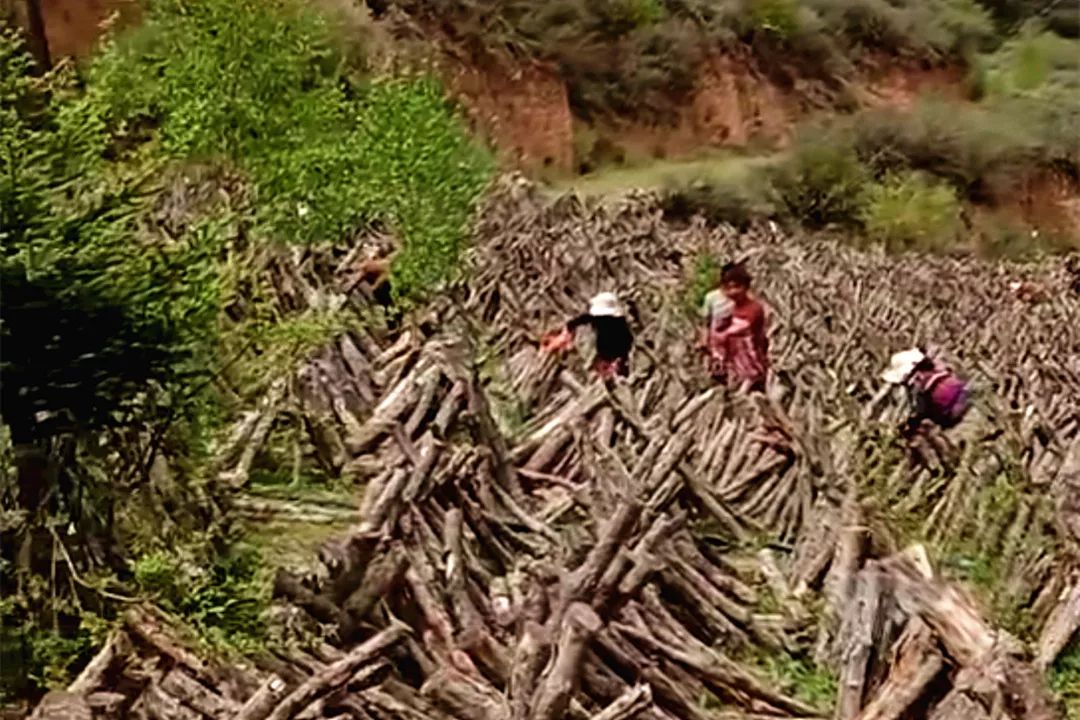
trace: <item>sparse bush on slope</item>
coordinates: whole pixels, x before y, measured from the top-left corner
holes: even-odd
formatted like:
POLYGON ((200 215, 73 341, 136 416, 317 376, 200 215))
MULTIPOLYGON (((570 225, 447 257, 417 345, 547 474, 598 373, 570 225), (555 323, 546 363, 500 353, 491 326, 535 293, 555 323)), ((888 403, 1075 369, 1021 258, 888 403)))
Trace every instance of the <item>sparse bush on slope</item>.
POLYGON ((795 219, 812 227, 821 227, 832 224, 849 222, 856 214, 862 188, 869 180, 869 176, 854 149, 842 136, 835 136, 822 131, 813 131, 800 138, 792 150, 789 157, 775 172, 773 182, 789 214, 795 219))
POLYGON ((1019 171, 1038 162, 1042 143, 1031 126, 1024 125, 1019 118, 972 105, 931 99, 920 103, 908 114, 882 110, 862 113, 851 122, 852 133, 859 156, 879 173, 894 169, 908 168, 925 171, 946 179, 966 195, 976 196, 990 187, 1015 177, 1019 171))
POLYGON ((506 53, 554 62, 567 85, 572 111, 585 121, 612 115, 662 123, 675 119, 680 98, 693 89, 700 63, 708 53, 730 49, 739 40, 770 67, 789 74, 797 64, 800 72, 831 81, 851 74, 859 54, 867 50, 903 53, 911 57, 935 60, 960 57, 964 52, 993 43, 994 26, 988 11, 974 0, 697 0, 556 0, 540 3, 529 0, 394 0, 379 5, 382 12, 392 4, 416 21, 425 36, 434 31, 483 62, 506 53))
POLYGON ((807 5, 821 17, 826 32, 839 33, 847 47, 873 51, 906 54, 917 57, 937 58, 958 55, 990 40, 995 32, 989 12, 974 0, 901 0, 894 2, 883 0, 808 0, 807 5))
POLYGON ((866 233, 873 240, 882 244, 890 251, 914 250, 931 251, 945 251, 955 246, 960 222, 960 206, 954 190, 940 181, 934 181, 921 173, 888 175, 881 183, 872 183, 863 192, 859 216, 866 233))

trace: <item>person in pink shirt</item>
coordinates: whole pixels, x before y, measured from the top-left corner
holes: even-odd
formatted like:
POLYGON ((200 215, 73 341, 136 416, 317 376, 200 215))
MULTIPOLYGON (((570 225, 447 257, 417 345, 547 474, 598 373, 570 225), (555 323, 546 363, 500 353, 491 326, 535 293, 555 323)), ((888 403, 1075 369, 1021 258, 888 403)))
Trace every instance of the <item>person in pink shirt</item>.
POLYGON ((742 386, 753 392, 764 392, 769 368, 767 328, 767 317, 764 307, 751 291, 752 277, 742 262, 726 264, 722 269, 719 292, 715 290, 706 295, 704 313, 707 320, 704 343, 709 359, 710 374, 717 382, 742 386))

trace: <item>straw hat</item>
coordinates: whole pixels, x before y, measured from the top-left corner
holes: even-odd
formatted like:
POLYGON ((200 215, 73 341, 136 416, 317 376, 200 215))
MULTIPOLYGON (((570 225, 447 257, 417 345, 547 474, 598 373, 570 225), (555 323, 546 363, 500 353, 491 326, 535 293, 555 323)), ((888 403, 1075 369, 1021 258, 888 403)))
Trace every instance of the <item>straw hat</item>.
POLYGON ((612 292, 602 292, 591 298, 589 305, 589 314, 593 316, 599 316, 622 317, 624 314, 619 300, 616 294, 612 292))
POLYGON ((891 384, 899 384, 904 382, 916 367, 920 363, 926 358, 925 353, 915 347, 892 355, 889 368, 881 375, 882 379, 891 384))

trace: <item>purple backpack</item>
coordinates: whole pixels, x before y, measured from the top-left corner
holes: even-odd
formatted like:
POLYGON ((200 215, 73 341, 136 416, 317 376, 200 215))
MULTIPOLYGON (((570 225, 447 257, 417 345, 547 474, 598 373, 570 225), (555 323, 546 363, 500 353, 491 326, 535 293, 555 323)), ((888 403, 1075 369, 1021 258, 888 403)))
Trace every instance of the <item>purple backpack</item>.
POLYGON ((929 377, 925 385, 937 415, 942 419, 953 422, 959 421, 966 413, 970 404, 970 391, 969 384, 948 370, 942 370, 929 377))

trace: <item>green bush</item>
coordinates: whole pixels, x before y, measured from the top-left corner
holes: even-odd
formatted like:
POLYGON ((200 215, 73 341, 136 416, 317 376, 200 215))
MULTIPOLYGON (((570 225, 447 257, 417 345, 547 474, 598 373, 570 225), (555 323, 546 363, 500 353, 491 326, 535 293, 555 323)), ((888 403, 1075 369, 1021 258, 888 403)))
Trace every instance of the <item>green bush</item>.
POLYGON ((770 217, 775 214, 775 209, 764 189, 745 185, 715 182, 706 179, 673 183, 664 188, 661 195, 661 203, 665 218, 678 221, 685 221, 698 214, 711 223, 728 223, 745 230, 754 220, 770 217))
POLYGON ((181 390, 212 371, 210 352, 217 334, 220 288, 216 262, 222 239, 207 225, 164 244, 137 235, 137 217, 146 207, 141 195, 154 191, 133 177, 133 170, 112 168, 102 159, 110 142, 98 106, 73 92, 72 78, 62 73, 34 83, 25 75, 28 64, 18 42, 6 33, 0 40, 0 146, 7 148, 0 159, 0 271, 3 277, 2 329, 5 349, 3 360, 4 417, 18 444, 58 434, 85 434, 111 425, 148 422, 148 388, 160 388, 171 406, 173 419, 180 419, 192 394, 181 390))
POLYGON ((794 0, 752 0, 750 8, 750 19, 753 29, 773 34, 781 39, 786 39, 795 35, 799 30, 799 4, 794 0))
POLYGON ((229 652, 248 652, 259 649, 266 640, 266 617, 271 597, 271 576, 257 548, 240 543, 234 543, 213 558, 204 558, 205 550, 157 550, 143 555, 134 561, 131 568, 136 585, 142 593, 189 624, 203 641, 217 649, 229 652))
POLYGON ((696 258, 683 293, 683 307, 686 313, 693 319, 695 323, 700 321, 700 312, 706 295, 719 284, 722 265, 717 258, 710 254, 703 254, 696 258))
POLYGON ((1049 674, 1049 680, 1051 687, 1055 692, 1064 706, 1066 720, 1080 720, 1080 640, 1074 639, 1056 661, 1049 674))
POLYGON ((854 149, 844 134, 811 131, 799 138, 787 158, 773 173, 773 183, 788 213, 800 223, 813 227, 822 227, 830 224, 851 222, 857 215, 861 190, 870 178, 854 149))
POLYGON ((666 17, 667 13, 664 3, 660 0, 625 0, 625 7, 631 23, 637 27, 649 26, 658 23, 666 17))
POLYGON ((869 237, 892 251, 916 250, 925 251, 939 251, 947 249, 955 244, 959 227, 960 206, 954 190, 941 182, 936 182, 921 173, 888 176, 880 183, 872 183, 864 190, 859 216, 869 237))
POLYGON ((973 0, 806 0, 806 6, 820 17, 824 25, 823 32, 838 35, 842 45, 850 49, 863 48, 876 51, 895 52, 924 57, 958 56, 968 49, 982 46, 993 39, 995 31, 990 13, 973 0))
POLYGON ((1080 128, 1080 75, 1075 71, 1080 64, 1080 40, 1065 39, 1053 33, 1040 31, 1037 26, 1025 26, 1018 34, 994 53, 980 56, 976 65, 988 109, 1024 125, 1037 140, 1042 162, 1066 162, 1076 168, 1080 167, 1080 145, 1076 141, 1080 128))
POLYGON ((880 174, 891 170, 906 169, 923 170, 948 180, 964 195, 978 197, 988 189, 1008 182, 1039 160, 1042 150, 1036 128, 1017 114, 963 103, 929 99, 918 104, 911 112, 873 111, 861 114, 852 123, 855 145, 860 157, 880 174))
POLYGON ((149 126, 156 128, 164 151, 174 156, 228 158, 247 172, 255 188, 257 216, 265 233, 279 240, 307 243, 337 240, 369 222, 382 222, 399 232, 404 246, 394 269, 397 291, 404 297, 426 291, 453 272, 474 204, 494 169, 489 154, 472 144, 432 78, 380 79, 361 87, 350 86, 343 74, 330 25, 322 16, 297 0, 195 0, 162 0, 153 5, 145 25, 130 35, 119 38, 93 66, 90 91, 118 133, 149 126))

